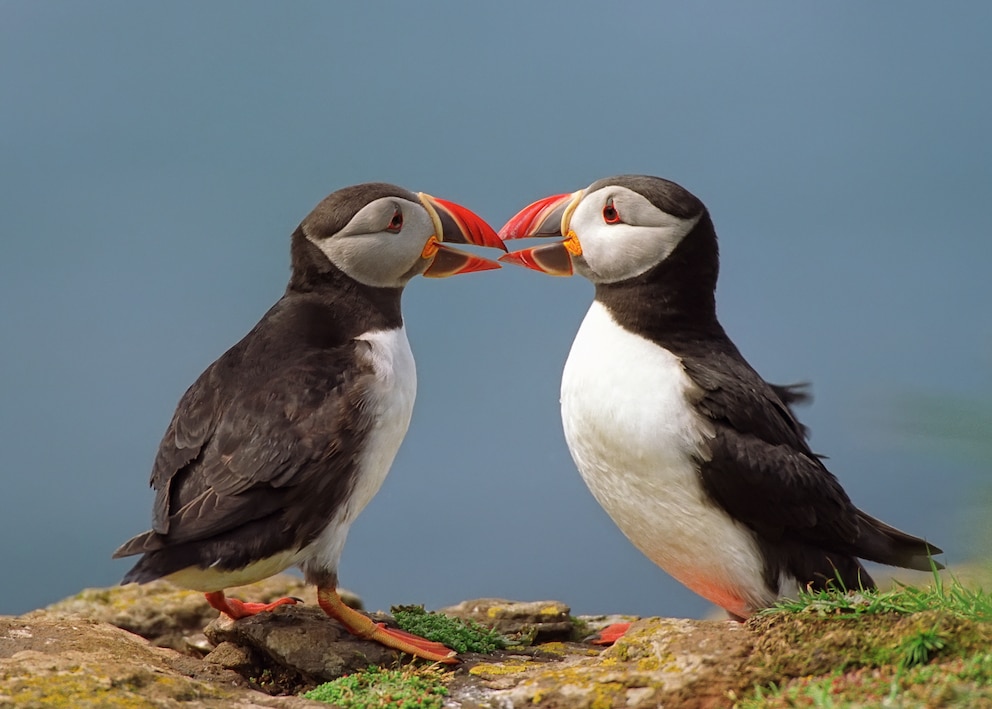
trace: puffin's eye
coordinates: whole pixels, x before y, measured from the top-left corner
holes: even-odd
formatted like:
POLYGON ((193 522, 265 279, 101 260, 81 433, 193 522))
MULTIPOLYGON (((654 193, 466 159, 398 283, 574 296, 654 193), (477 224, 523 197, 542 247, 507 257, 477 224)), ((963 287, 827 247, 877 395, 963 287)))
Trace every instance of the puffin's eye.
POLYGON ((614 205, 613 201, 611 198, 604 207, 602 212, 604 220, 607 224, 615 224, 621 221, 619 213, 614 205))
POLYGON ((397 233, 402 229, 403 223, 403 215, 401 210, 397 208, 389 223, 386 228, 386 231, 393 233, 397 233))

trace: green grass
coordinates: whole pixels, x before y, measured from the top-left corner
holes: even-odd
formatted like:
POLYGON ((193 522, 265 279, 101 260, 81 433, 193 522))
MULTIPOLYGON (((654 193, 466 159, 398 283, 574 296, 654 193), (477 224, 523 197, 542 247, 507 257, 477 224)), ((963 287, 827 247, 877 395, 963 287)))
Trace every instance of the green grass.
POLYGON ((952 576, 949 584, 945 584, 938 571, 933 569, 933 583, 924 588, 920 588, 898 583, 894 589, 887 591, 863 590, 849 591, 839 584, 825 590, 802 591, 796 600, 785 599, 763 612, 762 615, 785 612, 790 613, 812 613, 842 617, 852 617, 888 613, 908 614, 931 610, 941 610, 966 619, 983 622, 992 621, 992 595, 981 590, 966 588, 952 576))
POLYGON ((825 591, 802 592, 797 600, 783 600, 754 619, 771 651, 771 674, 779 677, 773 682, 759 683, 735 705, 741 709, 757 709, 761 707, 929 707, 933 706, 992 707, 992 656, 989 625, 992 621, 992 594, 964 587, 953 575, 946 584, 935 568, 932 582, 923 588, 900 584, 888 591, 863 590, 849 591, 838 585, 825 591))
POLYGON ((431 667, 415 669, 411 665, 402 670, 387 670, 373 666, 360 672, 325 683, 303 694, 304 698, 327 703, 346 709, 441 709, 448 693, 444 683, 444 675, 439 669, 431 667))
POLYGON ((425 611, 422 606, 396 606, 391 608, 391 612, 397 624, 401 629, 433 641, 440 642, 459 653, 472 652, 487 654, 506 647, 506 641, 499 633, 472 621, 465 621, 439 613, 425 611))

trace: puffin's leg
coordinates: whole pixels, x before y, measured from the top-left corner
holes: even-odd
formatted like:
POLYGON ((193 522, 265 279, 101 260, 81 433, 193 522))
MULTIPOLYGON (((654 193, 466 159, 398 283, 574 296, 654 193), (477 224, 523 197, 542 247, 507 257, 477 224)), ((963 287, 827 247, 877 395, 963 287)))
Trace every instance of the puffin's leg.
POLYGON ((614 643, 627 632, 631 624, 632 623, 618 623, 612 624, 602 629, 599 633, 597 637, 589 641, 593 644, 602 645, 611 645, 614 643))
POLYGON ((333 586, 318 586, 317 593, 318 603, 327 615, 339 621, 351 633, 364 639, 374 640, 385 646, 425 659, 448 664, 458 664, 454 651, 444 645, 398 629, 388 628, 385 624, 373 622, 368 616, 345 605, 333 586))
POLYGON ((226 598, 223 590, 204 594, 206 599, 210 606, 227 615, 235 620, 253 615, 265 611, 270 611, 281 605, 295 605, 300 599, 289 597, 282 598, 270 603, 263 603, 243 602, 239 600, 226 598))

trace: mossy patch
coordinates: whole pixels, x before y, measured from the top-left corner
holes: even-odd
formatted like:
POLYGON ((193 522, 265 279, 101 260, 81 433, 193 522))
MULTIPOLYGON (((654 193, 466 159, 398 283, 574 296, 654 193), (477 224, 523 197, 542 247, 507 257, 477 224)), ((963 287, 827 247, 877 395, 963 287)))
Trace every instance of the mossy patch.
POLYGON ((891 665, 905 668, 930 661, 937 657, 965 657, 992 647, 992 624, 974 622, 940 611, 928 611, 904 615, 891 614, 842 618, 794 616, 768 616, 748 621, 748 628, 756 635, 752 666, 758 675, 772 682, 775 678, 819 675, 861 667, 876 667, 891 665))
POLYGON ((887 706, 928 708, 933 707, 992 707, 992 654, 981 654, 966 659, 960 658, 936 664, 921 665, 907 669, 888 666, 877 668, 865 667, 845 672, 836 672, 824 677, 802 677, 778 684, 756 688, 753 695, 735 704, 740 709, 774 709, 788 707, 864 707, 887 706))
POLYGON ((422 606, 397 606, 390 609, 400 629, 443 644, 460 653, 471 652, 488 654, 505 648, 507 643, 503 637, 495 631, 471 620, 466 621, 439 613, 425 611, 422 606))
POLYGON ((322 684, 303 694, 304 698, 332 704, 343 709, 371 709, 375 708, 416 709, 441 709, 448 692, 445 686, 446 675, 436 667, 416 668, 409 666, 401 670, 388 670, 373 666, 363 671, 322 684))
POLYGON ((740 706, 870 706, 896 696, 899 706, 973 705, 992 700, 992 599, 985 593, 964 588, 953 581, 946 589, 938 578, 930 588, 902 587, 890 592, 858 592, 828 591, 805 595, 799 602, 787 602, 746 622, 755 640, 747 671, 753 689, 744 696, 740 706))

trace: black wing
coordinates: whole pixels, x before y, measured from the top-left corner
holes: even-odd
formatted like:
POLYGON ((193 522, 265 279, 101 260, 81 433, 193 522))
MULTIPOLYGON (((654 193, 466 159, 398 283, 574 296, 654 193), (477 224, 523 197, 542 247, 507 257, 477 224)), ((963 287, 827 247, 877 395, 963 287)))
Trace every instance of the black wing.
MULTIPOLYGON (((302 348, 303 354, 294 353, 292 345, 279 353, 252 353, 237 345, 207 369, 183 397, 161 443, 150 481, 156 492, 153 529, 125 543, 113 555, 117 557, 175 548, 174 561, 163 557, 155 573, 162 576, 202 557, 225 568, 238 568, 253 554, 269 554, 282 549, 246 549, 247 544, 234 541, 240 530, 253 530, 266 521, 270 543, 283 548, 307 543, 319 533, 353 484, 354 465, 366 434, 373 422, 365 404, 374 375, 367 342, 352 340, 334 347, 302 348)), ((247 534, 251 544, 260 544, 256 534, 247 534)))
POLYGON ((785 402, 779 394, 782 390, 768 384, 734 351, 711 353, 704 361, 682 358, 686 371, 702 391, 697 406, 712 421, 716 433, 701 471, 705 487, 728 512, 765 536, 778 539, 787 528, 823 542, 832 539, 850 544, 858 538, 857 510, 836 479, 809 448, 805 429, 794 416, 789 404, 796 401, 794 389, 785 389, 790 396, 785 402))
POLYGON ((834 555, 815 572, 832 576, 830 565, 849 566, 852 575, 861 571, 854 560, 840 558, 848 555, 899 566, 928 569, 927 552, 940 552, 936 547, 927 547, 926 542, 889 527, 858 510, 834 476, 808 446, 805 427, 795 418, 790 405, 797 402, 795 389, 770 386, 748 365, 728 340, 726 348, 703 359, 682 358, 688 375, 702 388, 698 405, 713 424, 715 435, 701 464, 701 479, 708 493, 731 515, 756 531, 763 541, 795 552, 781 562, 791 564, 793 573, 809 574, 811 570, 797 568, 808 563, 809 547, 834 555))

